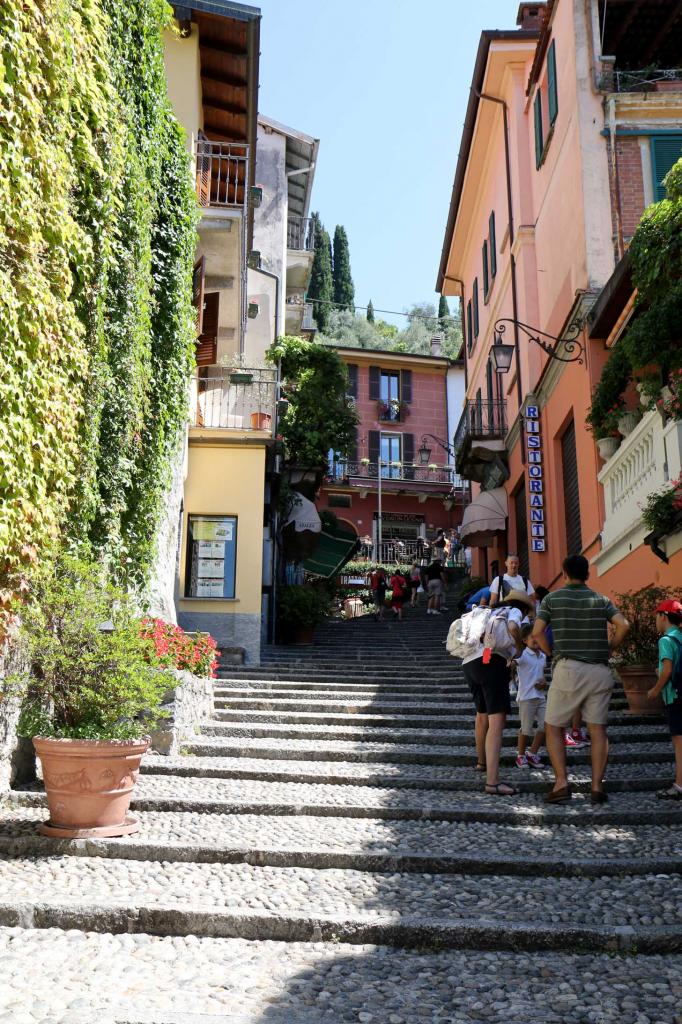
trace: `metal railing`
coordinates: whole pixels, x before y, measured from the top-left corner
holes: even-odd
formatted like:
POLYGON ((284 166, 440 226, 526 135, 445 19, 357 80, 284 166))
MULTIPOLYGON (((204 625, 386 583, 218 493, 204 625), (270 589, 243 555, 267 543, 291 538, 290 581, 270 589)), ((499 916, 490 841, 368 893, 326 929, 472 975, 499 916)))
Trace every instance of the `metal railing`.
POLYGON ((248 201, 248 178, 249 146, 245 144, 221 142, 199 139, 196 143, 196 188, 199 205, 203 207, 238 208, 245 209, 248 201))
POLYGON ((468 440, 475 439, 503 439, 507 432, 506 401, 468 400, 465 404, 463 412, 455 434, 453 446, 457 454, 468 440))
MULTIPOLYGON (((682 68, 660 69, 645 68, 638 70, 628 70, 604 69, 599 80, 599 86, 602 91, 622 93, 657 91, 662 83, 673 82, 678 83, 676 91, 682 91, 682 68)), ((664 83, 662 91, 667 91, 664 83)))
POLYGON ((192 384, 192 426, 214 429, 256 430, 271 431, 274 423, 277 386, 274 370, 250 369, 239 368, 232 371, 223 371, 224 375, 195 378, 192 384))
MULTIPOLYGON (((403 564, 415 562, 422 566, 426 566, 435 555, 443 561, 446 557, 442 548, 434 549, 429 541, 421 538, 414 540, 405 540, 398 538, 385 540, 380 544, 361 542, 360 549, 355 557, 378 563, 388 564, 392 563, 403 564)), ((460 546, 449 558, 450 567, 464 568, 467 566, 464 547, 460 546)))
MULTIPOLYGON (((452 465, 434 464, 424 465, 417 462, 385 462, 382 466, 382 484, 394 482, 407 482, 425 485, 439 492, 449 491, 460 500, 468 500, 469 482, 459 476, 452 465)), ((344 460, 332 462, 328 468, 328 482, 342 482, 347 480, 349 483, 376 482, 378 477, 378 463, 363 459, 359 460, 344 460)))
POLYGON ((289 217, 287 225, 287 248, 292 250, 307 251, 312 251, 314 248, 314 224, 312 218, 307 217, 305 218, 293 215, 289 217))

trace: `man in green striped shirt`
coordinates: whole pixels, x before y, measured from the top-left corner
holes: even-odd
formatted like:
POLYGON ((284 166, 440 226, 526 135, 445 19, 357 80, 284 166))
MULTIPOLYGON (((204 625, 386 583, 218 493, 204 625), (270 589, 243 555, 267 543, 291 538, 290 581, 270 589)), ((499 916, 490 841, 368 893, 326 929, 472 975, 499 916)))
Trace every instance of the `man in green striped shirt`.
POLYGON ((563 571, 566 585, 543 599, 532 634, 537 646, 547 654, 554 657, 553 677, 548 696, 545 720, 548 750, 555 775, 555 785, 545 798, 547 803, 561 803, 570 799, 572 794, 568 785, 564 730, 570 723, 575 712, 580 712, 589 729, 591 741, 592 781, 591 801, 595 804, 606 803, 607 797, 602 786, 608 758, 607 720, 614 676, 609 664, 610 653, 621 644, 630 627, 628 622, 608 598, 593 591, 586 584, 589 574, 589 563, 582 555, 571 555, 564 560, 563 571), (545 631, 551 624, 555 649, 550 647, 545 631), (609 640, 609 623, 613 634, 609 640))

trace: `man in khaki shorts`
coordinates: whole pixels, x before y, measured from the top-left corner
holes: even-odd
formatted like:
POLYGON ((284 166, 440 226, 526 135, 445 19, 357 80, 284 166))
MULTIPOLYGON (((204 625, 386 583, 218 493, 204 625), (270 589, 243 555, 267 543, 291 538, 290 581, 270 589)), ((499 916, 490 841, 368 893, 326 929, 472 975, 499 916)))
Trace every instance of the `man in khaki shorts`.
POLYGON ((591 802, 599 805, 608 799, 602 785, 608 758, 607 719, 614 678, 609 662, 610 653, 621 644, 631 626, 608 598, 593 591, 586 584, 589 574, 589 563, 582 555, 571 555, 563 561, 564 587, 546 596, 543 600, 535 624, 532 636, 540 649, 556 659, 549 691, 545 718, 547 747, 555 776, 554 788, 545 797, 546 803, 561 803, 569 800, 572 794, 568 785, 564 729, 570 725, 574 713, 580 711, 589 729, 591 741, 592 781, 591 802), (550 648, 544 629, 551 624, 553 630, 554 650, 550 648), (608 623, 613 627, 613 635, 609 642, 608 623))

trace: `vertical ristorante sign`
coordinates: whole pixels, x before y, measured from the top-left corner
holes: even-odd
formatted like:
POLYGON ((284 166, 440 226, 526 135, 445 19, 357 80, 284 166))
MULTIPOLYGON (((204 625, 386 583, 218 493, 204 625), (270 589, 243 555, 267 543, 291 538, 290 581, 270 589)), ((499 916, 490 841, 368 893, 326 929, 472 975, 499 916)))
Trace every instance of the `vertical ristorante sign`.
POLYGON ((544 490, 544 475, 542 437, 540 427, 540 411, 537 405, 527 404, 525 410, 525 423, 528 466, 531 550, 535 552, 545 552, 547 548, 544 490))

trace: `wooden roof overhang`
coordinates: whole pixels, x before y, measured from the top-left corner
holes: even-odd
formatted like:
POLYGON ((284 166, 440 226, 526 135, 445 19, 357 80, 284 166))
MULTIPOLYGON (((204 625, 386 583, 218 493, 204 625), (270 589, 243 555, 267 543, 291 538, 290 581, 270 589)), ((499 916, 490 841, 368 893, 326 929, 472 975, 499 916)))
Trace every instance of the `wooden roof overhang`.
POLYGON ((679 68, 682 58, 682 0, 599 0, 599 23, 603 36, 602 54, 616 56, 616 68, 621 69, 640 69, 653 64, 660 69, 679 68))

